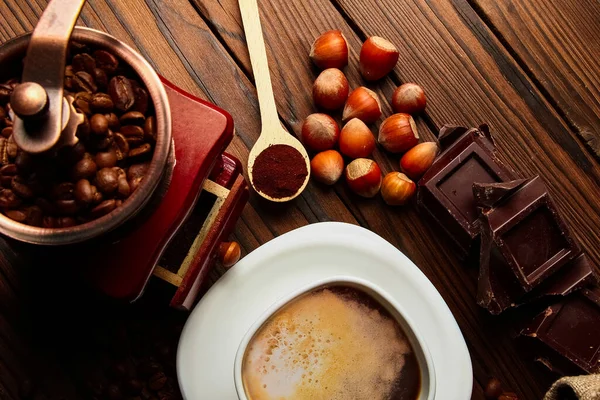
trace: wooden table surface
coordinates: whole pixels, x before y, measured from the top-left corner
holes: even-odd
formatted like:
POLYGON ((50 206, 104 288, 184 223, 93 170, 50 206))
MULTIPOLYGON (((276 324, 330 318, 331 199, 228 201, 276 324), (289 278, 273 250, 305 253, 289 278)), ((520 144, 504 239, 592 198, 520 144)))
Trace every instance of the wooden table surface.
MULTIPOLYGON (((416 120, 423 139, 433 140, 441 125, 448 123, 470 126, 489 123, 501 157, 523 177, 542 175, 567 222, 594 263, 600 265, 600 23, 600 3, 596 0, 297 0, 259 0, 261 15, 280 121, 291 133, 298 134, 304 118, 315 110, 311 97, 311 85, 318 72, 307 59, 311 43, 323 31, 341 28, 350 45, 350 61, 345 70, 352 88, 364 84, 357 69, 361 42, 370 35, 380 35, 392 41, 400 49, 400 59, 392 75, 370 86, 382 96, 384 115, 392 114, 389 100, 394 89, 404 81, 422 84, 428 97, 427 112, 416 120)), ((351 194, 342 182, 329 189, 311 182, 299 199, 284 205, 267 204, 253 194, 233 234, 246 254, 271 239, 300 226, 321 221, 341 221, 357 224, 376 232, 406 254, 424 272, 440 292, 456 318, 468 344, 473 364, 474 378, 473 399, 483 399, 483 388, 491 375, 499 378, 507 389, 518 393, 520 399, 540 399, 554 378, 518 350, 509 327, 510 317, 492 317, 475 304, 476 269, 459 261, 448 242, 411 207, 389 208, 379 197, 368 201, 351 194)), ((237 0, 89 0, 78 23, 110 33, 138 50, 160 73, 180 87, 227 110, 233 116, 237 133, 228 151, 246 163, 249 150, 260 133, 258 105, 237 0)), ((5 256, 0 267, 0 399, 19 399, 16 387, 28 370, 25 335, 19 334, 24 317, 17 311, 29 292, 21 289, 32 276, 22 274, 24 261, 13 254, 15 243, 2 243, 5 256)), ((1 0, 0 5, 0 43, 32 30, 47 1, 43 0, 1 0)), ((376 150, 374 158, 386 173, 397 168, 397 159, 376 150)))

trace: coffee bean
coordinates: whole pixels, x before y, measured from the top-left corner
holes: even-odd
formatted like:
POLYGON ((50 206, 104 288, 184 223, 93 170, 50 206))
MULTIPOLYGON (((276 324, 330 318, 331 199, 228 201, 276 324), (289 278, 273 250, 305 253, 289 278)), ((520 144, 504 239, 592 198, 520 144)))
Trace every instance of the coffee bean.
POLYGON ((17 175, 12 178, 11 184, 11 188, 13 192, 23 199, 30 199, 34 197, 34 193, 32 188, 26 183, 24 181, 21 177, 17 175))
POLYGON ((6 164, 10 163, 10 158, 8 154, 9 150, 8 141, 10 141, 5 138, 0 136, 0 165, 6 164))
POLYGON ((73 199, 74 195, 74 189, 75 185, 70 182, 65 182, 58 184, 53 187, 51 193, 51 197, 56 200, 60 200, 73 199))
POLYGON ((0 105, 0 126, 4 126, 4 120, 7 116, 7 114, 3 106, 0 105))
POLYGON ((4 138, 8 138, 12 135, 13 131, 13 128, 11 127, 6 127, 2 129, 1 134, 4 138))
POLYGON ((87 53, 82 53, 74 56, 71 63, 74 72, 84 71, 88 73, 88 74, 92 74, 96 66, 96 61, 92 56, 87 53))
POLYGON ((144 125, 144 136, 145 140, 151 142, 155 142, 157 134, 156 129, 156 124, 155 117, 153 116, 149 116, 151 117, 146 118, 144 125))
POLYGON ((92 178, 96 174, 97 168, 96 164, 92 159, 88 152, 84 157, 74 165, 72 172, 73 179, 77 180, 82 179, 92 178))
POLYGON ((6 156, 10 159, 15 160, 18 154, 18 147, 16 143, 14 142, 14 138, 15 137, 11 136, 6 143, 5 152, 6 150, 6 156))
POLYGON ((34 158, 30 154, 23 151, 19 151, 16 156, 15 163, 20 173, 25 174, 30 173, 35 166, 34 158))
POLYGON ((117 190, 118 186, 118 175, 117 171, 113 168, 101 168, 96 175, 95 183, 97 187, 102 193, 107 194, 112 194, 117 190))
POLYGON ((98 113, 109 113, 113 110, 114 106, 112 99, 108 94, 104 93, 95 93, 92 97, 91 104, 91 108, 93 112, 98 113))
POLYGON ((41 226, 43 221, 43 212, 41 208, 35 205, 27 207, 23 210, 26 214, 26 218, 25 223, 29 225, 36 226, 41 226))
POLYGON ((141 178, 145 176, 147 173, 150 166, 150 163, 146 162, 144 163, 140 163, 132 165, 128 168, 127 173, 127 178, 130 180, 137 178, 141 178))
POLYGON ((91 106, 92 94, 85 91, 77 92, 74 99, 74 106, 80 111, 88 115, 91 114, 91 106))
POLYGON ((135 125, 127 125, 121 127, 120 132, 122 134, 128 139, 141 139, 143 140, 144 135, 144 131, 142 127, 135 125))
POLYGON ((22 202, 20 198, 10 189, 0 189, 0 208, 14 208, 19 206, 22 202))
MULTIPOLYGON (((100 168, 108 168, 116 166, 118 161, 116 152, 112 149, 107 150, 109 151, 101 152, 97 153, 95 157, 95 161, 99 169, 100 168)), ((0 172, 1 174, 1 169, 0 172)))
POLYGON ((84 71, 77 71, 73 79, 73 85, 76 90, 83 91, 91 94, 97 92, 97 86, 94 81, 93 77, 88 73, 84 71))
POLYGON ((77 225, 77 221, 72 217, 60 217, 56 219, 56 227, 61 228, 66 228, 70 227, 75 226, 77 225))
POLYGON ((114 104, 117 109, 123 112, 127 111, 133 106, 135 99, 132 87, 130 82, 127 77, 121 76, 115 76, 110 80, 108 90, 114 104))
POLYGON ((10 97, 12 93, 13 89, 9 85, 5 84, 0 84, 0 103, 1 105, 5 105, 10 101, 10 97))
POLYGON ((73 199, 69 199, 71 200, 58 200, 54 202, 54 204, 58 213, 64 215, 73 215, 77 213, 79 209, 77 202, 73 199))
POLYGON ((119 120, 121 125, 127 126, 128 125, 134 125, 141 126, 145 123, 145 118, 144 114, 137 111, 129 111, 121 116, 119 120))
POLYGON ((94 114, 90 119, 90 126, 91 132, 97 135, 106 135, 108 132, 108 121, 103 114, 94 114))
POLYGON ((91 74, 93 77, 99 90, 106 90, 108 85, 108 76, 105 70, 100 68, 95 68, 93 72, 91 74))
POLYGON ((149 101, 149 97, 147 91, 143 88, 136 82, 132 81, 133 88, 135 100, 133 105, 132 110, 145 114, 148 112, 150 102, 149 101))
POLYGON ((18 210, 8 210, 3 213, 7 216, 7 217, 17 222, 19 222, 23 223, 27 219, 27 215, 24 211, 18 210))
POLYGON ((158 391, 162 389, 166 383, 167 379, 167 378, 163 372, 157 372, 149 378, 148 383, 149 388, 154 391, 158 391))
POLYGON ((91 131, 88 115, 83 113, 84 121, 78 126, 76 136, 80 139, 85 141, 89 138, 91 131))
POLYGON ((104 115, 107 119, 109 124, 109 129, 113 130, 115 132, 119 131, 120 127, 120 124, 119 119, 115 113, 109 113, 104 115))
POLYGON ((7 164, 0 168, 0 175, 7 176, 13 176, 17 174, 17 168, 16 164, 7 164))
POLYGON ((94 200, 94 196, 95 194, 96 188, 90 184, 89 180, 85 179, 81 179, 75 184, 74 193, 74 197, 80 204, 85 205, 91 204, 94 200))
POLYGON ((510 392, 504 392, 506 393, 502 393, 498 398, 498 400, 518 400, 518 395, 517 397, 516 393, 510 392))
POLYGON ((91 214, 93 218, 98 218, 107 214, 114 210, 116 207, 116 202, 114 199, 110 199, 102 202, 97 206, 92 209, 91 214))
POLYGON ((117 69, 119 65, 118 59, 112 54, 106 51, 102 50, 98 50, 93 53, 96 62, 96 66, 106 71, 107 74, 114 74, 117 69))
POLYGON ((54 228, 58 228, 58 225, 57 218, 52 216, 46 215, 43 218, 42 225, 44 228, 48 228, 52 229, 54 228))
POLYGON ((0 176, 0 186, 1 186, 5 188, 11 188, 12 178, 12 176, 0 176))
POLYGON ((97 204, 101 203, 104 199, 104 198, 103 194, 99 191, 98 191, 96 187, 92 185, 92 190, 94 194, 93 199, 93 204, 97 204))
POLYGON ((93 140, 90 144, 92 148, 98 151, 104 151, 110 148, 112 145, 114 141, 114 134, 109 128, 106 135, 102 136, 95 136, 93 140))
POLYGON ((127 139, 130 149, 138 147, 144 143, 144 141, 143 137, 128 137, 127 139))
POLYGON ((89 51, 89 47, 87 45, 80 42, 74 41, 70 41, 68 49, 69 53, 73 56, 77 54, 90 52, 89 51))
POLYGON ((120 133, 116 133, 114 136, 114 141, 113 150, 114 150, 118 160, 120 161, 126 158, 128 154, 130 149, 129 144, 126 138, 120 133))
POLYGON ((116 168, 117 171, 118 187, 117 191, 120 196, 125 198, 129 196, 131 192, 130 186, 127 180, 126 174, 124 170, 120 168, 116 168))
POLYGON ((133 158, 142 158, 149 155, 150 154, 152 150, 152 146, 150 144, 146 143, 138 147, 133 149, 128 153, 128 157, 133 158))

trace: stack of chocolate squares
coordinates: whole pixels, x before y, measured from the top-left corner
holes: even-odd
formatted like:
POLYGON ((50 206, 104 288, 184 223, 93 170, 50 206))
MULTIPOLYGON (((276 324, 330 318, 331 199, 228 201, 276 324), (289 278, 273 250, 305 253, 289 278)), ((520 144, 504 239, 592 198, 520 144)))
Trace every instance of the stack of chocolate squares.
POLYGON ((417 204, 422 212, 441 227, 452 241, 461 257, 466 258, 478 251, 480 267, 477 298, 478 304, 493 314, 498 314, 509 308, 531 302, 547 296, 554 296, 560 300, 535 318, 521 334, 537 339, 587 372, 600 372, 600 291, 594 269, 559 214, 541 178, 520 179, 496 155, 494 142, 486 124, 472 129, 447 125, 442 128, 438 138, 442 152, 418 184, 417 204))

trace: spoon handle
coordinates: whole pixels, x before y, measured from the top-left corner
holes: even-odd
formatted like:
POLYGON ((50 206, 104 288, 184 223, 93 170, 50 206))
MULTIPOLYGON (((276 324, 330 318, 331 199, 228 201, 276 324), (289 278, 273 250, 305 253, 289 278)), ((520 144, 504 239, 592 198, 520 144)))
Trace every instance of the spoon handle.
POLYGON ((251 61, 259 102, 262 126, 262 132, 266 131, 267 125, 272 125, 280 127, 269 71, 268 63, 258 8, 257 0, 239 0, 239 4, 244 27, 247 45, 251 61))

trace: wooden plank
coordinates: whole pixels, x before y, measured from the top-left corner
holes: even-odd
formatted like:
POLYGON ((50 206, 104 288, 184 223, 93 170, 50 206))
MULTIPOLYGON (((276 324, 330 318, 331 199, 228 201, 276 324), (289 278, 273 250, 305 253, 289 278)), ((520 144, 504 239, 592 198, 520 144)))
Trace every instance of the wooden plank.
POLYGON ((498 1, 492 0, 472 0, 478 12, 536 84, 549 99, 569 125, 586 143, 592 152, 600 159, 600 61, 597 56, 600 52, 600 2, 593 0, 582 0, 575 2, 567 0, 498 1))

